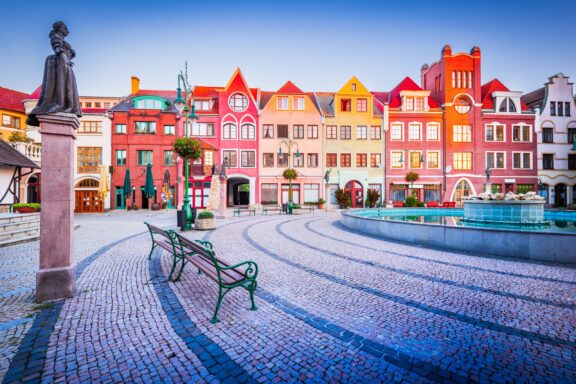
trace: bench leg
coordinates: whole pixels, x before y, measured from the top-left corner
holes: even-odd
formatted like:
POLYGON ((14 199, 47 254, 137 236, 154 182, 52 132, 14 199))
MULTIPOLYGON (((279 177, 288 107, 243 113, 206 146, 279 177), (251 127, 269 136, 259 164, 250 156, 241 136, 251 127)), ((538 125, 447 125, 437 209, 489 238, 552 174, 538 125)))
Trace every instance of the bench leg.
POLYGON ((217 323, 219 321, 217 317, 217 314, 219 310, 222 300, 224 296, 223 292, 221 287, 219 287, 219 292, 217 304, 215 310, 213 317, 210 322, 213 324, 217 323))
POLYGON ((250 294, 251 306, 250 310, 257 310, 257 306, 255 305, 254 298, 254 293, 257 286, 257 284, 255 280, 249 287, 248 289, 250 294))
POLYGON ((177 276, 173 281, 175 282, 180 280, 182 272, 183 272, 185 266, 186 260, 183 259, 181 262, 181 266, 177 276))
POLYGON ((173 264, 169 275, 168 280, 173 281, 172 278, 174 272, 178 263, 178 262, 177 258, 173 256, 173 264))
POLYGON ((155 244, 153 244, 148 257, 148 260, 151 260, 152 254, 155 248, 155 244))

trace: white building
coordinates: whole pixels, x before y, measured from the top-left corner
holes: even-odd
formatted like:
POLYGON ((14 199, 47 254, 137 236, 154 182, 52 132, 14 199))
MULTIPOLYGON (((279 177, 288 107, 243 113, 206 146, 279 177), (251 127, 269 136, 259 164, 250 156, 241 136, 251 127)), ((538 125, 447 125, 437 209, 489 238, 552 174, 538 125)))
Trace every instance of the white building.
POLYGON ((536 111, 535 127, 538 143, 538 160, 539 194, 546 197, 548 203, 560 207, 576 203, 576 105, 574 96, 573 83, 569 82, 569 78, 560 73, 551 77, 544 87, 529 93, 522 97, 523 101, 536 111))

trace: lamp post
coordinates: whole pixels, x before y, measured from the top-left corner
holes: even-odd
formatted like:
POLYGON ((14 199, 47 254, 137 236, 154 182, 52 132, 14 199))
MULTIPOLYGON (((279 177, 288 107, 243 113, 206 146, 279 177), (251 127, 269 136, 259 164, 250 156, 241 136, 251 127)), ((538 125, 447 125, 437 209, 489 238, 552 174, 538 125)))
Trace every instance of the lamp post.
MULTIPOLYGON (((279 149, 278 154, 279 158, 282 157, 282 145, 286 146, 288 153, 287 152, 289 167, 290 169, 290 164, 292 153, 292 147, 296 145, 296 151, 295 156, 300 157, 301 155, 298 148, 298 143, 291 139, 289 140, 282 140, 279 145, 279 149)), ((287 213, 291 214, 292 212, 293 202, 292 179, 293 178, 289 178, 289 194, 288 211, 287 213)))
MULTIPOLYGON (((191 114, 186 100, 191 97, 191 88, 188 82, 187 75, 187 65, 186 67, 186 72, 185 76, 181 71, 178 77, 178 82, 177 95, 174 104, 179 113, 185 112, 185 137, 188 138, 189 136, 190 120, 194 121, 198 119, 198 117, 195 113, 195 107, 192 99, 191 104, 191 114), (184 99, 182 96, 182 92, 181 83, 184 88, 184 99)), ((185 217, 183 229, 190 231, 193 219, 190 205, 189 186, 189 160, 187 157, 184 161, 184 172, 185 180, 184 187, 185 191, 183 201, 183 209, 185 217)))

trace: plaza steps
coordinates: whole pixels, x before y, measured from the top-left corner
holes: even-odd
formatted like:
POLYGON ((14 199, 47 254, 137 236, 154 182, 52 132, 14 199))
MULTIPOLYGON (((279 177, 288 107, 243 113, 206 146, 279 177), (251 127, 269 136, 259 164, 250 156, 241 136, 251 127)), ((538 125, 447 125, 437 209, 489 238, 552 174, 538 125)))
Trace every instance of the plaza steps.
POLYGON ((40 238, 40 213, 32 213, 30 214, 12 214, 0 215, 0 247, 36 240, 40 238))

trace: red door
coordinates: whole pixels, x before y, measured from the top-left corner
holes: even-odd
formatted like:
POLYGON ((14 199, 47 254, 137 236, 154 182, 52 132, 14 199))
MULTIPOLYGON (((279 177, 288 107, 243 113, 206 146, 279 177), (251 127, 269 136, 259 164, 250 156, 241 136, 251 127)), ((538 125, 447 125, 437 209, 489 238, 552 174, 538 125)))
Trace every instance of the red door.
POLYGON ((345 187, 345 191, 348 191, 350 194, 352 202, 352 208, 359 208, 364 206, 363 189, 362 185, 357 181, 349 181, 345 187))

